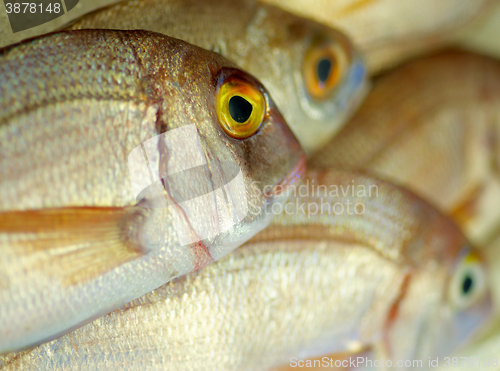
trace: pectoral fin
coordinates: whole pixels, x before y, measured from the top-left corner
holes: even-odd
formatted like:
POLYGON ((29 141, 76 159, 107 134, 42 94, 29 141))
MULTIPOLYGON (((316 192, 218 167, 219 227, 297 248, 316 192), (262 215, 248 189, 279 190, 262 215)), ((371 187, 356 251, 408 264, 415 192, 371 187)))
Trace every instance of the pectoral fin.
MULTIPOLYGON (((76 207, 70 208, 17 211, 0 213, 0 250, 13 254, 16 259, 13 263, 24 265, 24 269, 35 269, 42 270, 45 275, 61 277, 65 284, 70 285, 81 283, 92 279, 129 261, 143 256, 146 252, 129 237, 132 231, 140 222, 144 216, 140 207, 121 208, 94 208, 76 207)), ((6 261, 0 258, 0 262, 6 261)))

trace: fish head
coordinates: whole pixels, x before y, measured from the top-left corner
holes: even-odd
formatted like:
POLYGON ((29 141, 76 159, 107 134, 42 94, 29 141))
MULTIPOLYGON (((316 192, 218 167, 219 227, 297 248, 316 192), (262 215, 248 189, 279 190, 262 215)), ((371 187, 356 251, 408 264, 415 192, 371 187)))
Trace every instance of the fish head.
POLYGON ((463 239, 461 243, 457 241, 455 247, 444 252, 439 260, 431 261, 415 270, 411 270, 402 286, 401 295, 398 301, 394 306, 390 318, 387 322, 388 329, 385 340, 385 352, 393 362, 403 361, 393 366, 399 369, 412 369, 423 368, 418 362, 422 361, 427 368, 429 360, 439 359, 439 365, 443 365, 444 359, 470 341, 491 318, 492 312, 492 302, 488 279, 487 266, 480 254, 463 239))
MULTIPOLYGON (((139 205, 155 208, 169 207, 182 246, 200 241, 210 250, 211 258, 216 260, 242 243, 267 226, 272 217, 272 207, 277 203, 284 203, 288 197, 290 187, 301 179, 305 169, 305 156, 298 142, 265 87, 255 78, 221 56, 185 43, 191 47, 178 51, 190 54, 181 58, 170 58, 171 63, 190 62, 175 66, 167 65, 161 73, 168 74, 172 71, 180 71, 178 75, 163 79, 162 96, 167 98, 161 101, 157 116, 158 136, 149 144, 143 143, 151 166, 158 171, 156 187, 150 187, 136 198, 139 205), (159 203, 156 195, 166 198, 166 202, 159 203), (151 157, 147 148, 151 148, 151 157)), ((172 49, 166 49, 164 53, 172 53, 172 49)))
POLYGON ((265 47, 262 53, 249 55, 244 66, 255 73, 269 90, 284 114, 288 123, 308 156, 328 142, 331 137, 341 129, 367 92, 367 72, 362 58, 345 35, 341 32, 268 6, 263 6, 255 17, 255 24, 249 27, 249 39, 246 43, 250 43, 262 28, 274 31, 268 33, 265 47))

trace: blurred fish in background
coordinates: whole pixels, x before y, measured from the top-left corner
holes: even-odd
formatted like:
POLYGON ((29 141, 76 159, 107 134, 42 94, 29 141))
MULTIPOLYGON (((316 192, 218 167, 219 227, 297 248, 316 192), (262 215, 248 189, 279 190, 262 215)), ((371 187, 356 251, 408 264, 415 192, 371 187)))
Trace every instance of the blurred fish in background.
MULTIPOLYGON (((498 253, 492 242, 498 232, 500 217, 498 205, 500 204, 498 162, 500 115, 500 62, 491 58, 461 51, 448 51, 410 62, 376 79, 371 92, 354 117, 329 145, 314 156, 309 163, 309 167, 347 169, 370 172, 380 177, 410 189, 434 204, 460 224, 468 237, 476 246, 491 247, 483 250, 490 265, 498 260, 498 253)), ((495 301, 499 304, 500 294, 500 285, 494 283, 495 301)), ((493 267, 490 278, 494 282, 500 282, 500 276, 493 267)), ((489 355, 491 363, 498 353, 493 353, 489 355)))
POLYGON ((500 224, 500 175, 498 171, 500 162, 500 62, 494 59, 463 51, 443 52, 408 63, 376 79, 370 95, 350 122, 335 138, 310 161, 310 167, 329 167, 370 171, 397 184, 404 185, 452 216, 464 229, 471 240, 477 245, 483 246, 494 238, 500 224))
POLYGON ((438 2, 431 0, 315 0, 261 0, 267 3, 279 6, 296 14, 313 19, 321 23, 335 27, 346 33, 352 40, 354 44, 366 58, 370 73, 375 74, 392 67, 408 59, 436 49, 455 41, 456 36, 462 32, 465 27, 481 22, 485 15, 496 4, 495 0, 464 1, 460 0, 443 0, 438 2))

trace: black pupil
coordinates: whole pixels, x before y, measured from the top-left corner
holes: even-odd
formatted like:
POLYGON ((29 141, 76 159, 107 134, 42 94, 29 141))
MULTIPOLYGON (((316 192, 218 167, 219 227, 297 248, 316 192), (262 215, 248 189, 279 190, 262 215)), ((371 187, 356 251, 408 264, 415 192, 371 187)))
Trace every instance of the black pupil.
POLYGON ((234 121, 239 123, 243 123, 247 121, 250 117, 253 109, 252 105, 244 98, 236 95, 230 98, 229 103, 229 112, 234 121))
POLYGON ((320 82, 325 83, 328 79, 330 75, 332 66, 330 59, 324 58, 319 61, 317 68, 318 80, 319 78, 320 82))
POLYGON ((473 287, 473 281, 469 274, 467 275, 464 280, 462 286, 462 290, 464 295, 466 295, 470 292, 473 287))

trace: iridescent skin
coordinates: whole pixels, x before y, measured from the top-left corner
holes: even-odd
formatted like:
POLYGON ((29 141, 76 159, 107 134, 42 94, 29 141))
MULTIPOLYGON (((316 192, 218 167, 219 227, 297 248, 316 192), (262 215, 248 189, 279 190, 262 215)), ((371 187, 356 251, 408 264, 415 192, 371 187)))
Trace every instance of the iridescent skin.
MULTIPOLYGON (((260 211, 262 206, 283 202, 287 197, 287 186, 300 178, 304 168, 304 154, 270 97, 259 82, 219 55, 166 36, 144 31, 91 30, 56 33, 0 51, 0 250, 0 353, 24 348, 46 340, 110 311, 156 288, 174 278, 199 268, 223 256, 265 227, 272 216, 260 211), (208 193, 224 178, 218 161, 233 161, 240 169, 248 201, 257 206, 253 212, 226 231, 197 243, 181 246, 172 219, 184 216, 182 207, 145 208, 138 206, 132 190, 127 160, 130 152, 144 141, 155 136, 194 123, 200 138, 202 153, 209 165, 211 183, 205 184, 208 193), (267 102, 267 110, 260 128, 253 136, 243 140, 229 138, 220 127, 216 112, 215 92, 218 78, 222 72, 245 78, 261 90, 267 102), (283 192, 255 192, 265 185, 284 185, 283 192)), ((161 150, 160 164, 171 161, 188 162, 199 153, 189 147, 180 159, 175 151, 161 150)), ((194 176, 186 180, 183 188, 191 189, 202 183, 194 176)), ((241 194, 227 193, 227 203, 238 201, 241 194)), ((163 197, 174 197, 171 189, 165 188, 163 197)))
POLYGON ((264 370, 289 362, 291 357, 307 358, 325 354, 358 351, 366 346, 384 350, 384 359, 420 359, 445 354, 472 335, 490 317, 491 301, 488 288, 466 309, 458 309, 448 295, 450 280, 467 242, 457 227, 425 202, 410 193, 392 185, 363 175, 330 171, 322 172, 311 171, 306 178, 305 191, 298 188, 296 197, 291 199, 287 211, 274 219, 272 225, 241 247, 214 264, 174 281, 63 337, 25 352, 1 357, 2 370, 87 370, 102 369, 125 370, 264 370), (306 215, 293 207, 318 203, 321 198, 324 203, 363 203, 365 211, 363 215, 333 214, 306 215), (356 186, 354 197, 348 189, 346 196, 335 196, 315 185, 356 186), (362 186, 366 189, 364 197, 358 193, 362 186))
POLYGON ((332 29, 288 13, 280 9, 250 0, 142 0, 124 2, 102 9, 83 17, 69 27, 73 29, 101 28, 122 29, 146 29, 178 38, 220 53, 260 79, 270 92, 306 153, 310 154, 323 146, 340 129, 356 107, 366 92, 366 73, 360 58, 344 35, 332 29), (319 101, 308 96, 303 74, 303 64, 306 53, 319 40, 328 40, 340 45, 349 63, 332 93, 319 101))
POLYGON ((464 229, 468 237, 477 245, 485 245, 497 233, 500 222, 500 211, 497 205, 500 201, 499 155, 500 101, 500 63, 496 60, 475 54, 455 51, 442 53, 406 64, 376 80, 373 89, 360 109, 337 137, 311 160, 310 166, 329 168, 362 169, 409 188, 452 216, 464 229))

